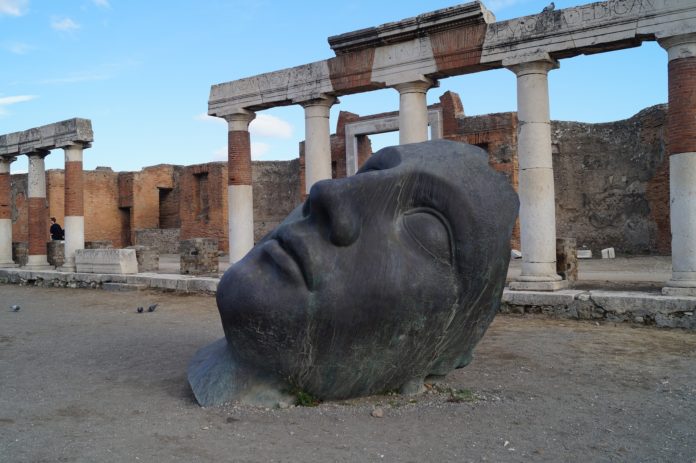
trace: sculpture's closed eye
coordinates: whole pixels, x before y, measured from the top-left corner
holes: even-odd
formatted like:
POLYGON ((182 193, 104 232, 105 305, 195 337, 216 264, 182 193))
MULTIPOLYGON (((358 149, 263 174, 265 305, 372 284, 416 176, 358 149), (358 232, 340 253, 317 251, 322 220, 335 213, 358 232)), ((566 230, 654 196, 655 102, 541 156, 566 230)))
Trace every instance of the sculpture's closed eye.
POLYGON ((449 265, 452 265, 452 236, 449 224, 445 218, 438 212, 433 209, 423 207, 414 209, 407 212, 403 215, 402 220, 404 227, 408 234, 422 249, 435 258, 449 265))

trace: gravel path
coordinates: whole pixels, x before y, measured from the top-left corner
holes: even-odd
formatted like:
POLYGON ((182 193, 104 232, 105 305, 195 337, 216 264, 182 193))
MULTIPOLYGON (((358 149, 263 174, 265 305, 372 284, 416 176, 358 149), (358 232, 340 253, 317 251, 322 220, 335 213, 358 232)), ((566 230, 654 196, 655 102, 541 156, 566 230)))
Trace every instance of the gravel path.
POLYGON ((269 462, 388 461, 392 462, 621 461, 696 462, 696 333, 499 315, 477 349, 471 365, 448 376, 447 383, 415 398, 390 395, 305 407, 269 410, 242 406, 202 409, 194 403, 185 378, 187 363, 197 349, 223 335, 212 296, 182 296, 152 292, 120 294, 98 291, 0 286, 0 462, 139 461, 186 462, 269 462), (137 305, 161 304, 154 313, 136 314, 137 305), (14 302, 23 306, 18 313, 8 311, 14 302))

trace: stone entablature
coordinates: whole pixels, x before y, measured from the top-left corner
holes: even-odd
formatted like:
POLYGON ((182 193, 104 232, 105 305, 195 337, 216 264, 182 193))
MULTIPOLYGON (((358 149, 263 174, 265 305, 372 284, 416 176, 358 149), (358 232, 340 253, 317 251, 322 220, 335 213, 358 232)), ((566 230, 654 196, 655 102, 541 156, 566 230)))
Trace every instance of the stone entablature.
MULTIPOLYGON (((418 77, 434 79, 503 67, 503 61, 518 62, 533 60, 534 55, 546 53, 554 59, 636 46, 643 41, 696 31, 696 3, 692 0, 610 0, 497 22, 465 22, 452 29, 425 29, 421 34, 399 37, 397 44, 382 41, 367 29, 332 37, 331 41, 347 42, 345 49, 339 46, 333 58, 211 86, 208 114, 219 117, 245 110, 255 111, 309 100, 327 95, 339 96, 379 89, 418 77), (354 44, 350 41, 361 35, 366 37, 354 44)), ((484 21, 491 16, 480 3, 474 2, 453 8, 480 8, 479 17, 484 21)), ((378 27, 395 27, 402 21, 378 27)), ((427 14, 404 21, 412 21, 427 14)))
POLYGON ((336 55, 344 54, 366 48, 398 43, 418 38, 432 33, 461 27, 495 22, 495 16, 480 3, 476 1, 433 11, 399 21, 386 23, 379 26, 367 28, 334 36, 328 38, 329 45, 336 55))
POLYGON ((87 119, 75 118, 0 136, 0 156, 14 156, 41 150, 49 150, 67 147, 71 145, 78 144, 88 147, 93 141, 93 134, 91 121, 87 119))
POLYGON ((499 63, 506 59, 546 52, 555 59, 637 46, 643 41, 683 34, 696 31, 696 3, 692 0, 611 0, 604 2, 598 2, 565 9, 548 11, 537 14, 489 24, 486 32, 481 59, 482 64, 499 63))

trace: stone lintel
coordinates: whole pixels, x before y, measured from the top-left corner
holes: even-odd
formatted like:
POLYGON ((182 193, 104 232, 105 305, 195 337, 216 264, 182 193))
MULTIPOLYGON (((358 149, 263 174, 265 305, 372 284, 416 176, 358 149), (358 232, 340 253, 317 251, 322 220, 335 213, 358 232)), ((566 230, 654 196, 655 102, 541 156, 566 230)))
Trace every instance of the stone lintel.
POLYGON ((366 48, 373 48, 386 45, 403 42, 445 30, 485 23, 491 23, 495 21, 494 15, 486 9, 484 5, 478 1, 474 1, 422 14, 399 21, 386 23, 379 26, 367 28, 329 37, 328 41, 332 50, 338 55, 356 51, 366 48))
POLYGON ((0 136, 0 156, 12 156, 39 151, 49 151, 56 148, 63 148, 77 143, 89 148, 93 139, 93 134, 91 121, 87 119, 74 118, 71 119, 34 128, 23 131, 11 133, 0 136))
POLYGON ((563 58, 612 50, 639 45, 644 40, 654 40, 659 36, 668 36, 696 32, 696 3, 691 0, 609 0, 517 18, 488 25, 480 64, 495 64, 517 56, 540 52, 549 53, 552 58, 563 58))

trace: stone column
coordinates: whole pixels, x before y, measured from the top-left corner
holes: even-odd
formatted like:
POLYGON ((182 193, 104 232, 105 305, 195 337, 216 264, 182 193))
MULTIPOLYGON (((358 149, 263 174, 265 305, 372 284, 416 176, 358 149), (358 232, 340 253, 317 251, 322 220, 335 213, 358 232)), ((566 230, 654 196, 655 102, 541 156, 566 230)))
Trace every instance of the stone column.
POLYGON ((90 146, 76 143, 65 147, 64 146, 65 159, 64 214, 65 246, 64 250, 65 260, 61 270, 73 272, 76 270, 75 263, 75 250, 84 249, 85 236, 84 228, 83 170, 83 149, 90 146))
POLYGON ((423 142, 428 140, 428 113, 426 95, 428 89, 435 85, 431 79, 424 78, 424 80, 403 83, 395 85, 394 88, 399 91, 400 96, 399 115, 399 144, 403 144, 423 142))
POLYGON ((242 112, 224 116, 228 123, 228 224, 229 262, 234 263, 241 259, 254 246, 254 228, 250 136, 248 128, 250 122, 255 118, 255 113, 241 109, 242 112))
POLYGON ((28 259, 25 268, 33 270, 43 270, 52 268, 47 262, 47 242, 49 238, 48 213, 46 195, 46 181, 44 159, 50 152, 45 150, 38 150, 27 154, 29 159, 28 174, 28 215, 29 219, 28 228, 28 259))
POLYGON ((660 39, 659 44, 668 51, 668 100, 667 135, 670 166, 670 217, 672 240, 672 276, 662 291, 665 295, 696 296, 696 34, 692 33, 660 39))
POLYGON ((12 214, 10 164, 17 158, 0 156, 0 268, 14 267, 18 266, 12 261, 12 214))
POLYGON ((305 111, 305 193, 309 193, 312 185, 318 181, 332 178, 330 135, 329 115, 331 106, 338 101, 334 96, 315 99, 301 103, 305 111))
POLYGON ((502 63, 517 75, 518 133, 518 145, 520 217, 522 257, 522 269, 520 277, 515 281, 510 283, 510 289, 523 290, 539 290, 552 291, 567 287, 568 283, 556 273, 556 232, 554 184, 552 160, 548 84, 548 71, 558 67, 558 63, 545 54, 528 61, 502 63))

